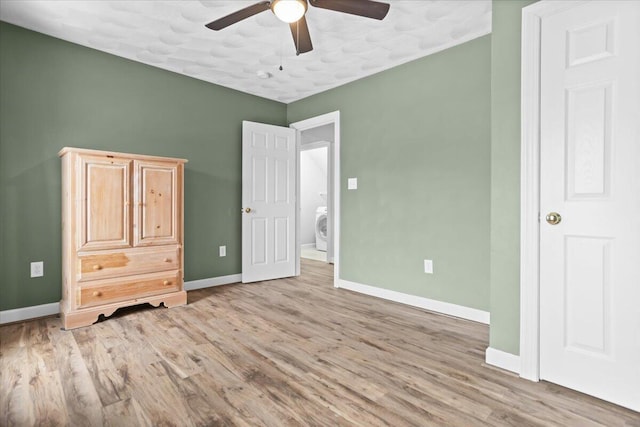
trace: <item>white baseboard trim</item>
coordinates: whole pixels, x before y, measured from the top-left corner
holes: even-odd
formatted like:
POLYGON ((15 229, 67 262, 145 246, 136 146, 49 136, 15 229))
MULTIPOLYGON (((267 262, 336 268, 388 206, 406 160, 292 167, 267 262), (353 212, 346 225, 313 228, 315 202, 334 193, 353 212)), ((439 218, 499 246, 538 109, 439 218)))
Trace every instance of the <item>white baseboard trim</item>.
POLYGON ((57 301, 56 303, 51 303, 8 310, 0 311, 0 324, 12 323, 30 319, 58 314, 60 311, 60 305, 57 301))
POLYGON ((417 296, 402 293, 390 290, 339 279, 334 284, 335 287, 349 290, 364 294, 381 298, 431 311, 485 324, 490 324, 490 313, 485 311, 417 296))
POLYGON ((505 370, 513 372, 519 375, 520 371, 520 357, 494 348, 488 347, 485 354, 485 360, 487 364, 495 366, 505 370))
POLYGON ((314 249, 316 248, 316 244, 314 243, 309 243, 307 244, 301 244, 301 249, 314 249))
POLYGON ((229 275, 197 280, 190 281, 184 282, 184 290, 189 291, 211 287, 235 283, 242 282, 242 274, 235 274, 233 275, 229 275))
MULTIPOLYGON (((349 290, 436 312, 482 323, 489 324, 490 316, 488 312, 444 302, 361 284, 340 279, 336 282, 335 287, 349 290)), ((50 303, 41 305, 9 310, 0 311, 0 324, 16 322, 60 313, 59 303, 50 303)), ((189 291, 223 285, 241 282, 242 278, 241 274, 230 275, 184 282, 184 291, 189 291)), ((515 372, 519 371, 519 357, 493 349, 487 348, 487 363, 501 367, 515 372), (517 358, 516 362, 517 370, 510 369, 489 361, 490 350, 517 358)))

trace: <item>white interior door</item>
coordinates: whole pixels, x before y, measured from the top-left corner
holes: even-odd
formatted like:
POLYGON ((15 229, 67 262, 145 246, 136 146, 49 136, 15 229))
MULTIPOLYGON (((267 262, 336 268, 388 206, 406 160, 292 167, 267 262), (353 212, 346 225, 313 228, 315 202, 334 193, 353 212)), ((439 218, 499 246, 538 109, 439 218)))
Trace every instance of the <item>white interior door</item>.
POLYGON ((295 227, 296 155, 295 130, 277 126, 243 121, 242 208, 242 279, 243 283, 295 276, 296 255, 295 244, 295 227))
POLYGON ((542 20, 541 113, 540 250, 540 377, 636 410, 640 410, 640 47, 640 1, 594 1, 581 3, 542 20))

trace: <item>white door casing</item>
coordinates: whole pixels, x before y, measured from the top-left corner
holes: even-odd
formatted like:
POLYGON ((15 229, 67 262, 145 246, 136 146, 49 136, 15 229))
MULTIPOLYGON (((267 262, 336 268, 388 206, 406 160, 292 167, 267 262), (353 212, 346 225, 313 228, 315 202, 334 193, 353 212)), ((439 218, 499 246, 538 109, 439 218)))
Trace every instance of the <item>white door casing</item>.
POLYGON ((243 121, 242 198, 242 282, 245 283, 294 276, 296 264, 295 234, 296 216, 296 202, 295 198, 296 186, 296 135, 293 129, 247 121, 243 121))
POLYGON ((640 269, 640 129, 640 52, 636 46, 640 36, 640 2, 621 2, 556 3, 552 6, 538 5, 523 17, 523 220, 521 344, 522 376, 536 380, 536 315, 535 246, 532 240, 539 232, 539 377, 564 385, 636 410, 640 410, 640 269), (538 53, 540 66, 540 135, 535 134, 535 101, 529 98, 535 85, 536 72, 525 71, 526 56, 538 53), (540 183, 539 204, 540 222, 536 231, 532 224, 536 177, 540 183), (559 212, 563 219, 556 225, 549 224, 544 217, 552 211, 559 212), (540 176, 531 168, 536 153, 535 140, 540 148, 540 176), (541 37, 540 51, 527 52, 533 34, 541 37), (533 27, 531 17, 537 13, 537 28, 533 27))
MULTIPOLYGON (((328 169, 329 181, 327 206, 328 212, 328 222, 329 236, 327 240, 328 248, 331 248, 332 252, 327 252, 328 260, 334 264, 334 286, 337 287, 340 279, 340 196, 340 148, 341 144, 340 127, 340 111, 335 111, 293 123, 289 126, 297 131, 298 144, 301 140, 301 133, 308 130, 327 125, 333 125, 334 134, 332 143, 329 145, 330 157, 328 169)), ((296 274, 300 275, 299 257, 299 253, 297 259, 296 274)), ((296 249, 301 245, 299 239, 296 243, 296 249)))

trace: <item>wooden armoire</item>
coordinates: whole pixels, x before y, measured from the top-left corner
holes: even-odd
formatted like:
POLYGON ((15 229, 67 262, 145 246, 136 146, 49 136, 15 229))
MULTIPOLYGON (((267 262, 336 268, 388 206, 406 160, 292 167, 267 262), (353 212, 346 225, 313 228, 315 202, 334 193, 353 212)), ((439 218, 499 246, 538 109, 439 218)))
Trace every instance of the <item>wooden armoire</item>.
POLYGON ((186 304, 186 293, 183 288, 183 187, 184 159, 179 159, 72 148, 66 147, 59 152, 62 162, 62 268, 63 291, 60 311, 64 328, 69 329, 89 325, 95 322, 101 314, 109 317, 117 308, 144 303, 158 306, 162 303, 168 307, 186 304))

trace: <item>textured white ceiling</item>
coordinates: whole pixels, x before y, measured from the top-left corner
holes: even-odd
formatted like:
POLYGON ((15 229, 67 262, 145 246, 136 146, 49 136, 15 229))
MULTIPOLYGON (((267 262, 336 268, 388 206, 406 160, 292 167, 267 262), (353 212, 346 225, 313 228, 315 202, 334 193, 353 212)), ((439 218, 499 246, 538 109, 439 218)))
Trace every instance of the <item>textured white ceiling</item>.
POLYGON ((443 1, 419 0, 386 0, 391 6, 388 16, 381 21, 310 7, 306 15, 314 50, 296 57, 290 29, 268 10, 218 32, 205 28, 205 24, 258 1, 235 0, 231 1, 157 1, 125 0, 97 1, 28 0, 0 0, 0 19, 7 22, 69 41, 157 67, 266 98, 288 103, 430 54, 488 33, 491 29, 491 0, 443 1), (271 77, 263 80, 257 76, 258 71, 269 73, 271 77))

